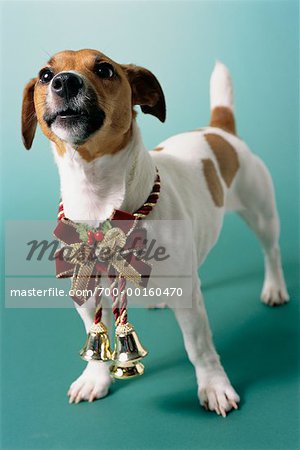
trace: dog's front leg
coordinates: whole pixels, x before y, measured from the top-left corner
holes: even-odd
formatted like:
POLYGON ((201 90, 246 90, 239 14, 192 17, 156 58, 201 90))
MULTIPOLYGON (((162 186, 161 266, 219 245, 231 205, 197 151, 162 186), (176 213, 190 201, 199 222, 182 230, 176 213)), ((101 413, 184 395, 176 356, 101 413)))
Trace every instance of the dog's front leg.
MULTIPOLYGON (((92 402, 93 400, 101 398, 107 395, 112 381, 109 370, 109 364, 101 361, 89 361, 83 372, 71 385, 68 391, 69 401, 71 403, 78 403, 84 400, 92 402)), ((87 334, 93 322, 95 310, 95 298, 90 298, 86 304, 80 307, 75 304, 76 309, 83 320, 87 334)), ((111 308, 109 309, 103 300, 103 315, 102 319, 109 331, 111 327, 111 308)))
POLYGON ((237 409, 237 404, 240 398, 233 388, 220 362, 220 359, 214 347, 205 308, 202 294, 198 282, 194 289, 192 306, 184 308, 178 308, 174 309, 175 314, 181 328, 183 335, 185 347, 190 360, 195 368, 198 386, 198 395, 201 405, 206 409, 212 410, 225 417, 227 412, 233 408, 237 409))

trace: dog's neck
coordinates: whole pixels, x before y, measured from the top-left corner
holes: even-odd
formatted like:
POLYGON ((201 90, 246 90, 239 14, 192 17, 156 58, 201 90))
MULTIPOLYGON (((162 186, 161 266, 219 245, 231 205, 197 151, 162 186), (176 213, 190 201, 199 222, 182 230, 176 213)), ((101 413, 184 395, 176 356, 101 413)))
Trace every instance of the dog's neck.
POLYGON ((132 213, 144 203, 152 189, 155 177, 155 167, 151 157, 143 144, 139 128, 134 120, 132 137, 128 145, 115 154, 101 156, 90 162, 85 161, 71 146, 67 145, 67 152, 62 156, 58 154, 54 145, 54 153, 60 176, 61 194, 64 206, 65 216, 74 221, 83 222, 91 222, 95 225, 110 217, 114 209, 121 209, 132 213))

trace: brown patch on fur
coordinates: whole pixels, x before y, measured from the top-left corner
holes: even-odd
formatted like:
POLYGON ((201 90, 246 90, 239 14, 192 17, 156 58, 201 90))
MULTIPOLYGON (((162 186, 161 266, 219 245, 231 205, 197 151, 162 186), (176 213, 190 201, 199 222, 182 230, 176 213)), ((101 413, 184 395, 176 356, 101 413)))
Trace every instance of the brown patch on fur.
POLYGON ((202 161, 203 171, 206 181, 209 190, 213 201, 217 207, 222 207, 224 204, 224 195, 222 185, 213 161, 209 159, 203 159, 202 161))
MULTIPOLYGON (((83 158, 90 161, 102 155, 116 153, 127 145, 132 136, 132 123, 136 116, 133 106, 139 104, 144 112, 154 115, 163 121, 165 117, 165 104, 162 90, 155 76, 149 71, 141 67, 130 65, 120 65, 96 50, 85 49, 77 51, 65 51, 58 53, 51 58, 45 67, 50 67, 55 75, 63 71, 73 70, 83 75, 89 86, 95 92, 99 107, 105 112, 105 119, 103 125, 81 145, 76 148, 83 158), (99 78, 94 70, 95 62, 109 62, 114 68, 115 76, 108 80, 99 78)), ((33 111, 35 119, 40 125, 42 130, 46 137, 55 143, 59 154, 63 155, 66 151, 64 143, 53 133, 44 120, 44 115, 46 106, 47 84, 40 83, 37 77, 36 82, 32 87, 32 80, 25 89, 23 98, 24 112, 28 116, 27 110, 33 111)), ((23 137, 26 148, 30 148, 34 135, 35 128, 33 124, 26 134, 26 128, 23 133, 23 137)), ((54 97, 55 102, 61 100, 54 97)))
POLYGON ((102 146, 103 147, 99 148, 99 142, 96 135, 95 139, 91 138, 88 142, 88 144, 84 144, 76 148, 76 151, 80 154, 82 158, 88 162, 92 161, 98 157, 107 154, 114 154, 126 147, 130 140, 132 136, 132 125, 129 130, 122 136, 118 136, 114 139, 108 139, 107 142, 102 141, 102 146))
POLYGON ((65 154, 66 150, 66 148, 64 142, 58 139, 56 139, 55 142, 56 149, 59 155, 62 156, 65 154))
POLYGON ((222 106, 219 106, 214 108, 211 114, 210 126, 220 128, 224 130, 233 134, 237 134, 236 133, 235 121, 233 113, 230 108, 222 106))
POLYGON ((23 92, 23 98, 21 120, 21 127, 23 143, 26 149, 29 150, 31 147, 34 137, 37 125, 37 119, 34 106, 34 91, 35 85, 37 81, 37 78, 32 78, 26 85, 23 92))
POLYGON ((204 136, 215 155, 217 160, 222 177, 229 188, 239 168, 239 163, 237 153, 233 146, 227 141, 222 137, 216 134, 209 133, 204 135, 204 136))
POLYGON ((154 147, 154 151, 161 151, 165 148, 163 147, 161 147, 159 146, 155 148, 154 147))

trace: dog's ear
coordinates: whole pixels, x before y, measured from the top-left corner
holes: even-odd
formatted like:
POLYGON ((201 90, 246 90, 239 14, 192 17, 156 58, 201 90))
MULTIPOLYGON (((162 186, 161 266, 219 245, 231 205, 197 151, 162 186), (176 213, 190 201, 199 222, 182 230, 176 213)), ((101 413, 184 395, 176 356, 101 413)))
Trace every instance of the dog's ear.
POLYGON ((38 78, 34 78, 29 81, 25 87, 23 92, 22 115, 21 120, 22 138, 24 146, 28 150, 31 148, 35 133, 37 125, 37 120, 35 108, 34 103, 34 89, 37 79, 38 78))
POLYGON ((148 70, 142 67, 141 67, 130 64, 128 65, 122 65, 132 89, 132 97, 133 105, 139 105, 144 113, 153 115, 158 118, 162 122, 164 122, 166 118, 166 105, 163 91, 156 77, 148 70))

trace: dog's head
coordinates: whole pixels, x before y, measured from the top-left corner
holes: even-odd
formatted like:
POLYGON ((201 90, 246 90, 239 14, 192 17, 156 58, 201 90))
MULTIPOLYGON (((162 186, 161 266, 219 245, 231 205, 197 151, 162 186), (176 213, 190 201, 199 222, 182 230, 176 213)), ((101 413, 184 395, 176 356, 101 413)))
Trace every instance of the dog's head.
POLYGON ((24 90, 22 110, 22 137, 26 149, 30 149, 34 138, 37 122, 46 136, 55 143, 59 153, 65 153, 65 142, 77 149, 85 159, 90 160, 99 154, 115 152, 124 146, 131 137, 132 123, 135 116, 134 105, 140 105, 143 112, 154 115, 163 122, 166 114, 164 95, 159 83, 153 74, 144 68, 133 65, 124 65, 118 64, 98 51, 85 49, 77 51, 65 51, 55 54, 40 71, 38 76, 29 81, 24 90))

